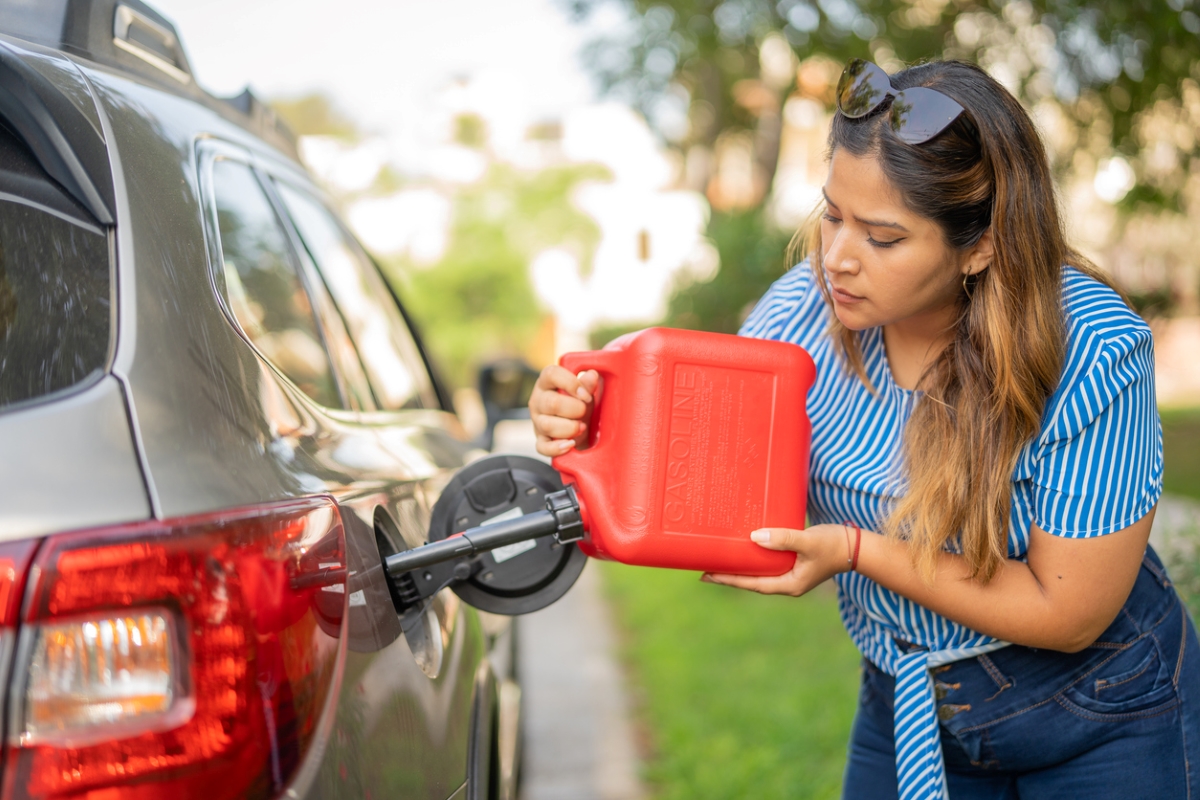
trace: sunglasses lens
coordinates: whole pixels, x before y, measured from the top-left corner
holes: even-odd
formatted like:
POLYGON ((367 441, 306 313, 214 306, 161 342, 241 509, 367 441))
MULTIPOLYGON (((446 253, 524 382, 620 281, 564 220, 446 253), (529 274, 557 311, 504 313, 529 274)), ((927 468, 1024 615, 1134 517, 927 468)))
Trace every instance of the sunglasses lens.
POLYGON ((962 106, 952 99, 941 93, 931 89, 920 87, 914 87, 897 93, 890 108, 891 125, 897 136, 906 143, 915 145, 928 141, 948 127, 963 111, 962 106))
POLYGON ((885 72, 875 64, 861 59, 854 59, 845 68, 837 86, 837 104, 840 111, 849 118, 858 118, 864 116, 877 107, 887 97, 891 90, 890 80, 885 72))

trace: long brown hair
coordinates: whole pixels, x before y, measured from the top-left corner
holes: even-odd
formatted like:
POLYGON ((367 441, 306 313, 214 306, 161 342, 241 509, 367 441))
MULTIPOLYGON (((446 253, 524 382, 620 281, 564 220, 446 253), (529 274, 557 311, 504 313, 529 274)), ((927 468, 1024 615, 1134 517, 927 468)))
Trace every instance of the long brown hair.
MULTIPOLYGON (((956 100, 966 111, 944 131, 923 145, 905 145, 888 127, 887 103, 866 118, 852 119, 836 113, 830 131, 829 152, 842 148, 855 157, 874 157, 908 209, 938 224, 948 245, 961 250, 973 247, 990 228, 995 254, 990 266, 965 284, 951 342, 921 376, 918 387, 924 394, 908 421, 903 444, 905 494, 894 506, 883 528, 886 535, 909 540, 913 563, 925 579, 931 581, 939 554, 949 546, 963 554, 973 578, 988 582, 1006 559, 1013 473, 1019 452, 1038 433, 1045 404, 1058 384, 1065 356, 1066 332, 1061 296, 1061 269, 1064 262, 1107 283, 1095 268, 1067 245, 1057 206, 1053 181, 1044 147, 1026 111, 1009 92, 976 65, 946 60, 914 66, 890 77, 894 88, 931 87, 956 100)), ((869 386, 857 332, 845 328, 832 313, 831 334, 848 367, 869 386)), ((819 226, 812 223, 797 242, 808 257, 829 308, 833 303, 822 265, 819 226)))

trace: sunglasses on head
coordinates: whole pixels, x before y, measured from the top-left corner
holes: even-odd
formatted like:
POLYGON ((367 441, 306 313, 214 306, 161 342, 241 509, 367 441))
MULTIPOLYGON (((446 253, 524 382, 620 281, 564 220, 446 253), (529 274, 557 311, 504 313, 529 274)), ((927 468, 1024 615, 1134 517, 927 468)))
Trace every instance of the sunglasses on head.
POLYGON ((964 110, 962 106, 949 97, 935 90, 923 87, 914 87, 899 91, 894 89, 887 74, 882 68, 863 59, 853 59, 845 68, 837 85, 836 98, 838 111, 848 118, 857 119, 866 116, 881 106, 889 96, 893 98, 890 110, 890 125, 895 134, 904 142, 915 145, 927 142, 947 128, 964 110))

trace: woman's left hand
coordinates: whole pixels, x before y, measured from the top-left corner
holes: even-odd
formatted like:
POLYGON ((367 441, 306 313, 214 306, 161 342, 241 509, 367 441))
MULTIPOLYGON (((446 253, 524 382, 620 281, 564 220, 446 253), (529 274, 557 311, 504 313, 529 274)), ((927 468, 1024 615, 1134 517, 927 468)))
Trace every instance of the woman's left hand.
POLYGON ((789 572, 778 576, 761 577, 716 573, 705 573, 700 580, 768 594, 803 595, 835 574, 849 570, 845 529, 841 525, 821 524, 801 530, 781 528, 768 528, 755 531, 749 537, 766 549, 794 551, 797 555, 795 564, 789 572))

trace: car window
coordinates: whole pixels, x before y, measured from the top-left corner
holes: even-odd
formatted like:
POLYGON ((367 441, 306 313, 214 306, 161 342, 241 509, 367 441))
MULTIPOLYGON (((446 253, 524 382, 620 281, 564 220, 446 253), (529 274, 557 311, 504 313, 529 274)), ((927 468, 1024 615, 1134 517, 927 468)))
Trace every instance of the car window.
POLYGON ((111 332, 110 260, 107 234, 77 203, 66 195, 44 172, 24 146, 0 126, 0 408, 47 395, 85 382, 90 377, 104 374, 111 332))
POLYGON ((329 358, 323 345, 310 299, 301 280, 296 259, 288 244, 287 235, 254 173, 246 164, 219 159, 213 163, 213 184, 227 302, 239 325, 260 352, 316 402, 329 407, 339 407, 341 403, 329 358))
POLYGON ((343 395, 346 399, 348 407, 354 410, 375 410, 376 403, 358 352, 346 329, 344 321, 323 283, 309 254, 303 248, 299 254, 305 268, 311 293, 315 300, 317 316, 327 344, 330 356, 341 379, 343 395))
POLYGON ((310 196, 281 182, 280 193, 306 246, 314 259, 345 321, 350 335, 356 344, 379 406, 391 410, 437 405, 431 382, 419 352, 390 292, 372 263, 326 208, 310 196))

